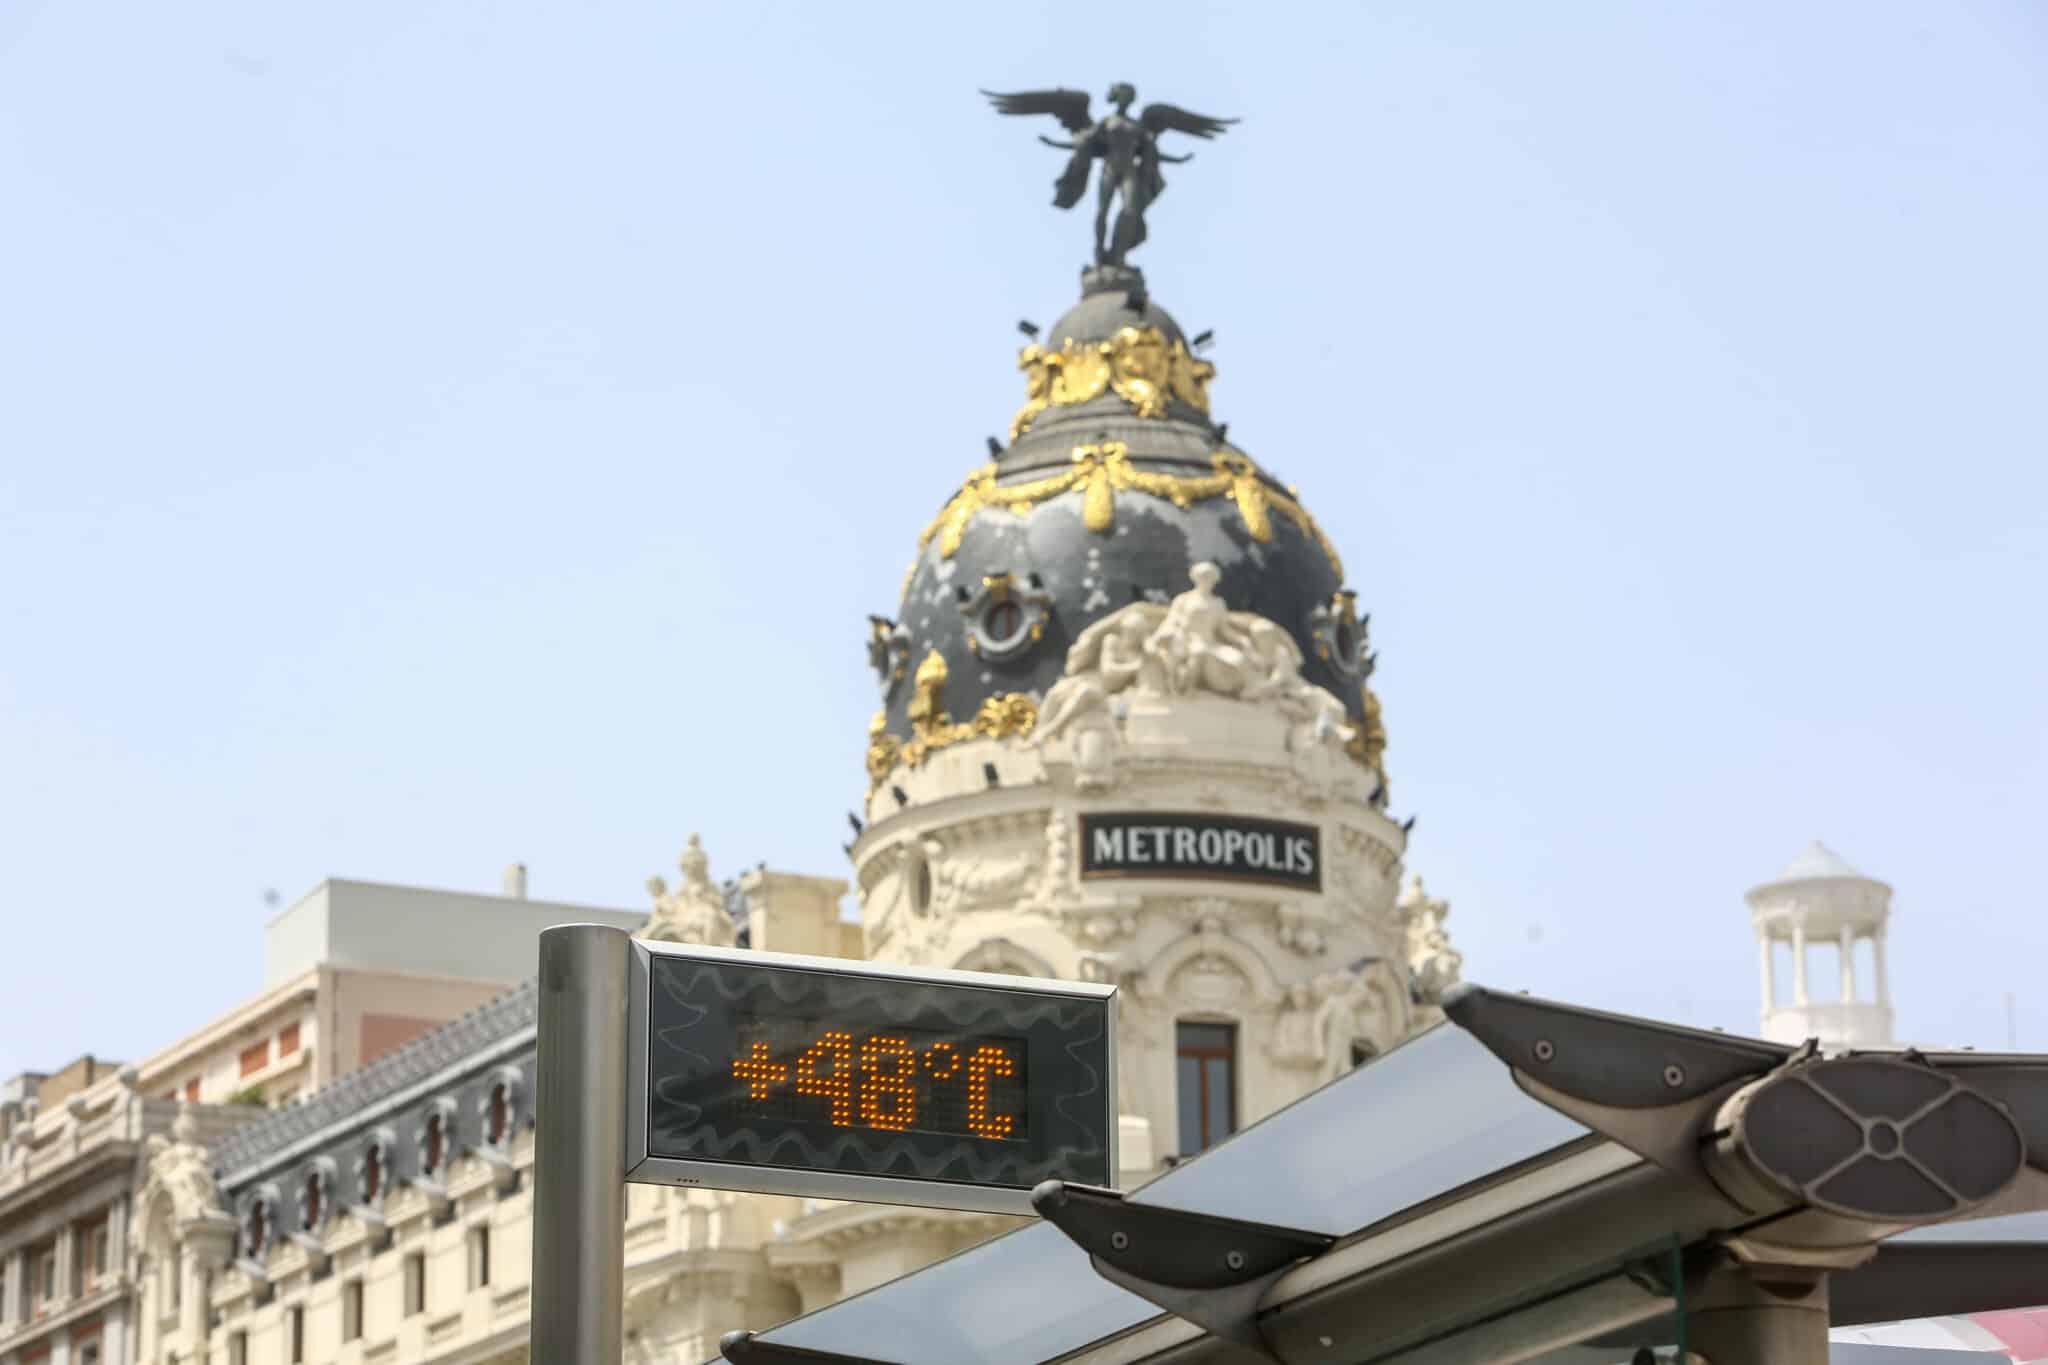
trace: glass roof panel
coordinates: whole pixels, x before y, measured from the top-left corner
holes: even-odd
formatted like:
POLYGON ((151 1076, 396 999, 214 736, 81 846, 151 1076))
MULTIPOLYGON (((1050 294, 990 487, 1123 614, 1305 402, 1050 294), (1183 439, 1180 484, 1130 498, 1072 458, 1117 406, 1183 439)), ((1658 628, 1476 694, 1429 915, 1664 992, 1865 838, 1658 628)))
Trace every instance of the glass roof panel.
POLYGON ((760 1334, 763 1341, 818 1350, 867 1355, 906 1365, 956 1365, 969 1360, 995 1365, 1033 1365, 1160 1315, 1156 1307, 1110 1284, 1095 1273, 1085 1255, 1052 1226, 1040 1222, 760 1334))
MULTIPOLYGON (((1588 1130, 1522 1094, 1497 1058, 1459 1028, 1436 1027, 1143 1186, 1132 1199, 1341 1236, 1575 1140, 1588 1130)), ((1049 1224, 1026 1228, 761 1334, 764 1342, 842 1352, 853 1350, 906 1365, 951 1365, 969 1359, 1000 1365, 1032 1365, 1158 1317, 1159 1309, 1097 1277, 1084 1254, 1049 1224)))
POLYGON ((1895 1242, 2048 1242, 2048 1212, 2026 1212, 1995 1217, 1938 1224, 1907 1231, 1888 1240, 1895 1242))
POLYGON ((1296 1102, 1133 1194, 1134 1201, 1337 1235, 1347 1234, 1585 1136, 1589 1130, 1522 1093, 1499 1060, 1463 1029, 1443 1024, 1296 1102))

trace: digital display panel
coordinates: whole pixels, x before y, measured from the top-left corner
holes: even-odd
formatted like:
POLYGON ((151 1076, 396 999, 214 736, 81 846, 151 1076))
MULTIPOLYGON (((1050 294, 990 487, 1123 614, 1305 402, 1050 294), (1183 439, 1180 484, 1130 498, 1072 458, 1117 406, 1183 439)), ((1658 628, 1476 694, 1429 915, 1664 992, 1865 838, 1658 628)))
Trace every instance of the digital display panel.
POLYGON ((865 963, 683 945, 638 943, 631 1012, 636 1050, 630 1084, 628 1179, 1025 1213, 1031 1188, 1048 1177, 1108 1186, 1115 1178, 1113 987, 959 972, 930 972, 865 963))
POLYGON ((827 1020, 758 1014, 737 1019, 732 1070, 736 1083, 728 1108, 743 1122, 815 1122, 822 1114, 832 1126, 934 1133, 999 1141, 1027 1139, 1028 1048, 1022 1038, 960 1035, 898 1026, 856 1031, 827 1020))

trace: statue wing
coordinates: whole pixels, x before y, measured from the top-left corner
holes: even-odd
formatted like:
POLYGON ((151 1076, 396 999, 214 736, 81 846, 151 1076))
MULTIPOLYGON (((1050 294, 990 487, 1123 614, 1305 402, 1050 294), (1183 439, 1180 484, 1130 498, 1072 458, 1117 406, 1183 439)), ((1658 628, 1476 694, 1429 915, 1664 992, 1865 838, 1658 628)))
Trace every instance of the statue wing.
POLYGON ((1168 103, 1153 103, 1145 107, 1140 117, 1143 126, 1155 135, 1169 130, 1209 139, 1225 131, 1239 120, 1214 118, 1189 111, 1168 103))
POLYGON ((1055 207, 1069 210, 1085 195, 1091 163, 1092 150, 1084 143, 1074 151, 1055 185, 1055 207))
POLYGON ((981 91, 991 102, 998 112, 1007 115, 1031 115, 1048 114, 1056 117, 1068 132, 1076 134, 1086 133, 1094 125, 1090 113, 1090 96, 1085 92, 1061 88, 1050 90, 1004 93, 981 91))

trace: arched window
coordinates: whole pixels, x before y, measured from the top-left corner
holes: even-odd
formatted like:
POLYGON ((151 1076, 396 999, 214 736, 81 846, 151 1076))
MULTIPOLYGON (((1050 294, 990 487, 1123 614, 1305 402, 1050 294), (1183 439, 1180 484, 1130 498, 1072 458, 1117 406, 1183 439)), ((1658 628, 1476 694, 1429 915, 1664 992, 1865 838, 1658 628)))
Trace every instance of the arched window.
POLYGON ((374 1141, 365 1150, 362 1166, 361 1187, 362 1199, 365 1204, 375 1204, 382 1192, 384 1177, 383 1145, 374 1141))
POLYGON ((437 1174, 441 1169, 445 1156, 446 1143, 445 1116, 437 1111, 428 1117, 425 1129, 425 1139, 422 1150, 422 1171, 428 1175, 437 1174))
POLYGON ((507 1086, 503 1081, 492 1086, 489 1093, 485 1125, 486 1141, 493 1146, 501 1146, 504 1142, 510 1129, 510 1100, 507 1086))
POLYGON ((303 1230, 314 1233, 319 1228, 324 1210, 324 1183, 321 1172, 317 1168, 306 1172, 303 1196, 303 1230))
POLYGON ((245 1254, 251 1260, 261 1260, 267 1249, 269 1226, 269 1211, 265 1200, 257 1199, 250 1206, 243 1231, 245 1254))
POLYGON ((954 970, 976 971, 1032 977, 1052 977, 1056 975, 1051 965, 1035 952, 1007 938, 995 937, 977 943, 954 962, 954 970))

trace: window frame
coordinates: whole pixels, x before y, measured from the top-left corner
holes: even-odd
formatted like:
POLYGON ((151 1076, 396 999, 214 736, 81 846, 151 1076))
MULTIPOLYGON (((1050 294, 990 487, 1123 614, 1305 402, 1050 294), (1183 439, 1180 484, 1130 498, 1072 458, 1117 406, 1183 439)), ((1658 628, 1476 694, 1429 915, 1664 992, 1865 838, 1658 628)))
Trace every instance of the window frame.
POLYGON ((426 1258, 424 1252, 412 1251, 405 1254, 402 1271, 403 1316, 410 1317, 426 1312, 427 1290, 426 1258))
POLYGON ((363 1277, 355 1276, 344 1281, 341 1291, 341 1341, 346 1344, 361 1339, 364 1333, 365 1301, 365 1287, 363 1277))
POLYGON ((56 1239, 52 1238, 33 1247, 28 1252, 28 1283, 26 1287, 31 1308, 30 1321, 38 1320, 52 1312, 58 1300, 58 1287, 59 1253, 56 1239))
POLYGON ((110 1272, 111 1217, 109 1211, 103 1210, 97 1214, 78 1221, 74 1228, 74 1284, 76 1295, 96 1292, 110 1272))
POLYGON ((474 1290, 484 1288, 490 1284, 491 1259, 491 1230, 489 1222, 479 1222, 469 1226, 465 1238, 468 1266, 469 1289, 474 1290))
POLYGON ((1239 1061, 1241 1030, 1236 1020, 1193 1017, 1176 1020, 1175 1074, 1177 1138, 1182 1158, 1193 1156, 1237 1132, 1241 1124, 1240 1090, 1242 1083, 1239 1061), (1222 1132, 1210 1134, 1211 1107, 1211 1062, 1224 1063, 1225 1111, 1222 1132), (1194 1061, 1198 1090, 1195 1100, 1196 1144, 1189 1150, 1191 1136, 1187 1131, 1182 1084, 1184 1063, 1194 1061), (1223 1042, 1204 1044, 1190 1041, 1189 1035, 1192 1030, 1220 1031, 1223 1042))

